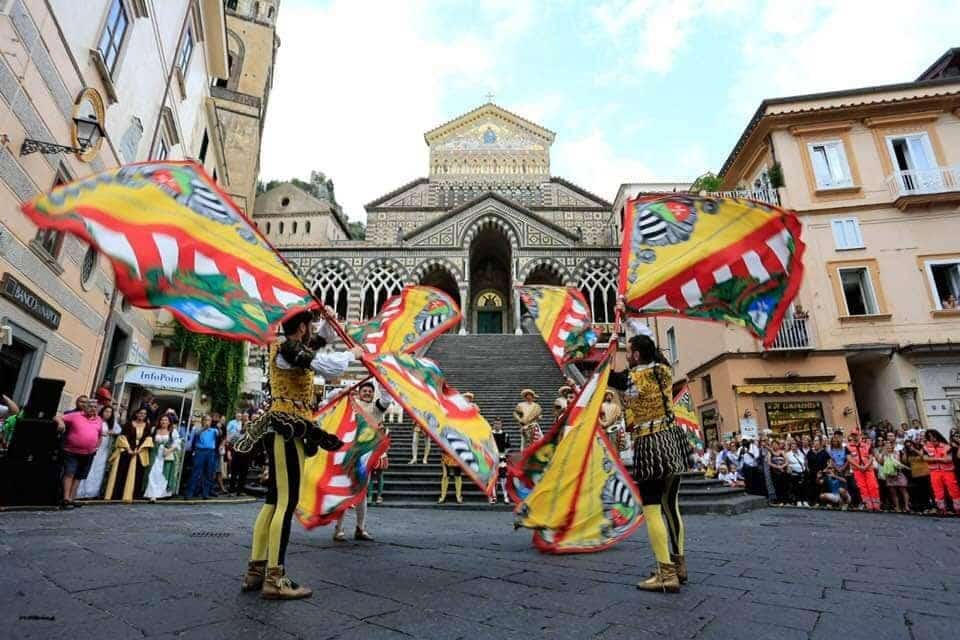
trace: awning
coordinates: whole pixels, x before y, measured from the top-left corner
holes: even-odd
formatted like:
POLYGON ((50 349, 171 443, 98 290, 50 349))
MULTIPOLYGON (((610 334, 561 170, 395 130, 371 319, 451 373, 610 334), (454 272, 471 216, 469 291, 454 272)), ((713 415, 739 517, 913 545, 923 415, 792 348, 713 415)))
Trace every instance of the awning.
POLYGON ((845 383, 798 382, 792 383, 755 384, 739 385, 735 387, 738 394, 771 394, 804 393, 843 392, 847 390, 849 384, 845 383))

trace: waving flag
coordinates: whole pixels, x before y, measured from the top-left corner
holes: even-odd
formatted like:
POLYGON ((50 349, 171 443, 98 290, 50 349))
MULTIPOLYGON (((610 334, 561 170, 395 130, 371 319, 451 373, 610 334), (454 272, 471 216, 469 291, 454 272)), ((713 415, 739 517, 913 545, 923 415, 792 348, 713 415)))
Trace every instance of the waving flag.
POLYGON ((517 286, 520 298, 544 339, 558 366, 563 367, 566 363, 584 358, 597 341, 597 337, 591 326, 590 308, 580 291, 571 287, 543 286, 525 286, 517 286))
POLYGON ((695 449, 703 449, 705 445, 703 434, 696 414, 693 407, 692 397, 688 385, 684 385, 673 399, 673 409, 677 424, 681 426, 686 434, 691 446, 695 449))
POLYGON ((628 537, 643 522, 639 491, 620 461, 619 456, 607 438, 598 420, 610 370, 608 357, 597 369, 577 398, 566 421, 572 428, 560 442, 545 471, 518 509, 515 526, 534 529, 534 545, 542 551, 555 554, 595 552, 607 548, 628 537))
POLYGON ((567 412, 560 415, 546 434, 521 452, 519 459, 508 464, 507 472, 508 476, 507 491, 512 502, 518 505, 525 499, 540 480, 556 452, 557 447, 562 439, 567 423, 566 418, 567 412))
POLYGON ((308 529, 334 521, 345 511, 365 498, 370 475, 370 466, 389 448, 390 438, 381 431, 374 420, 355 403, 350 393, 346 392, 336 401, 326 405, 317 417, 317 421, 324 430, 337 435, 345 444, 339 451, 321 451, 306 459, 301 480, 300 500, 296 510, 297 519, 308 529))
POLYGON ((620 291, 639 315, 676 315, 706 320, 730 322, 743 326, 769 346, 774 341, 785 313, 800 287, 804 247, 796 215, 772 206, 749 200, 672 195, 664 198, 629 200, 625 206, 624 237, 621 254, 620 291))
POLYGON ((383 387, 441 448, 442 452, 457 460, 468 476, 490 496, 497 478, 498 450, 489 425, 481 415, 478 408, 445 382, 441 370, 432 360, 399 353, 392 353, 364 359, 368 369, 383 387))
POLYGON ((455 301, 443 291, 427 286, 406 286, 400 294, 387 299, 378 315, 363 323, 351 323, 347 328, 348 335, 358 344, 363 346, 370 355, 377 355, 383 353, 400 352, 411 353, 424 346, 457 324, 461 318, 461 313, 455 301))
POLYGON ((254 226, 240 212, 225 193, 194 162, 153 162, 126 166, 63 186, 22 205, 22 209, 40 228, 51 228, 75 234, 111 259, 117 286, 131 305, 147 308, 167 308, 188 330, 265 344, 274 337, 276 325, 289 315, 317 306, 311 295, 254 226))

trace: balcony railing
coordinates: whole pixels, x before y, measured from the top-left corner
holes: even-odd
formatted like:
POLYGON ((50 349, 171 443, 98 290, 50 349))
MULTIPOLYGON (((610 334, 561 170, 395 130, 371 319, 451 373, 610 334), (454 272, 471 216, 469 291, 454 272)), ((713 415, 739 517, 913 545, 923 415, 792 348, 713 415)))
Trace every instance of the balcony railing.
POLYGON ((770 188, 753 190, 747 189, 712 192, 708 192, 708 196, 730 198, 745 198, 779 206, 779 202, 776 189, 770 188))
POLYGON ((813 345, 808 325, 808 318, 801 316, 799 317, 792 317, 784 319, 781 325, 780 330, 773 344, 767 349, 780 351, 789 350, 800 350, 811 349, 813 345))
POLYGON ((960 191, 960 166, 952 166, 948 167, 938 167, 930 169, 898 171, 887 177, 886 182, 891 195, 895 199, 906 196, 946 193, 960 191))

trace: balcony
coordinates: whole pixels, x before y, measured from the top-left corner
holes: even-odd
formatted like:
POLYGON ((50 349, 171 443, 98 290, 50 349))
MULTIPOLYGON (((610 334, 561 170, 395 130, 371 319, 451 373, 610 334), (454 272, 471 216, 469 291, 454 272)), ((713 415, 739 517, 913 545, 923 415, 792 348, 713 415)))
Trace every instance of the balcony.
POLYGON ((887 177, 886 183, 897 208, 904 210, 912 206, 942 202, 946 203, 960 201, 960 165, 947 167, 938 167, 930 169, 898 171, 887 177))
POLYGON ((810 350, 813 346, 811 335, 808 325, 808 317, 804 316, 792 316, 784 319, 781 325, 780 330, 773 344, 766 351, 773 351, 810 350))
POLYGON ((776 206, 780 206, 777 190, 772 188, 754 189, 743 189, 724 191, 710 192, 706 195, 714 197, 749 199, 762 202, 776 206))

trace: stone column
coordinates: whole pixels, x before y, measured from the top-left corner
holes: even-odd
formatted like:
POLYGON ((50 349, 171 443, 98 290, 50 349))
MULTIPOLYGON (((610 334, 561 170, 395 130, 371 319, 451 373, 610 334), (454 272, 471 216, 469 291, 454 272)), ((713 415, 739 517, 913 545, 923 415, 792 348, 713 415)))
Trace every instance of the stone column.
POLYGON ((459 335, 466 335, 469 333, 471 313, 471 307, 469 299, 469 284, 465 282, 465 285, 460 287, 461 310, 462 318, 460 326, 459 335))
POLYGON ((513 307, 513 313, 515 330, 514 331, 515 335, 521 335, 522 331, 520 323, 520 305, 519 294, 515 286, 517 282, 518 267, 519 259, 515 258, 513 262, 513 270, 510 286, 510 296, 513 307))

